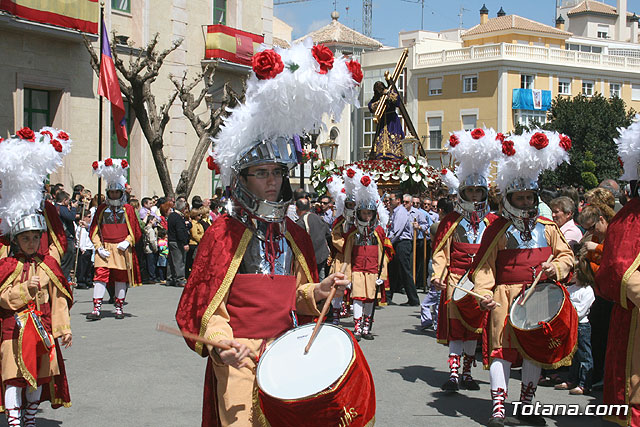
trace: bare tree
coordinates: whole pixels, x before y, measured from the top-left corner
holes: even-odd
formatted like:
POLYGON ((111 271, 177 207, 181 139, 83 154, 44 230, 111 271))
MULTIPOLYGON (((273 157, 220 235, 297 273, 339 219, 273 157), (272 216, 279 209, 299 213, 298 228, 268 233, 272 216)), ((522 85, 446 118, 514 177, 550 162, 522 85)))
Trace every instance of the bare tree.
MULTIPOLYGON (((145 48, 138 51, 138 56, 130 56, 128 66, 119 58, 115 44, 116 34, 114 33, 111 39, 111 50, 116 68, 120 74, 118 78, 121 92, 125 96, 133 110, 151 150, 155 166, 165 195, 175 196, 167 163, 167 159, 163 151, 164 144, 163 135, 170 118, 169 110, 178 95, 178 90, 171 93, 166 102, 158 108, 151 86, 157 78, 167 56, 181 45, 182 39, 174 41, 169 48, 159 51, 157 44, 159 36, 157 32, 145 48)), ((85 45, 90 55, 91 66, 99 76, 100 61, 99 57, 88 39, 83 35, 85 45)))
POLYGON ((185 72, 181 79, 173 77, 171 79, 178 93, 184 115, 188 118, 199 139, 188 166, 182 173, 176 189, 176 194, 187 197, 193 188, 199 169, 202 164, 212 137, 216 135, 222 125, 224 117, 228 116, 228 109, 233 108, 243 101, 244 95, 244 84, 242 94, 237 94, 231 87, 230 82, 226 82, 223 87, 221 102, 219 108, 214 108, 213 103, 208 99, 211 94, 216 68, 215 66, 208 65, 203 72, 197 75, 190 83, 186 84, 187 77, 185 72), (206 120, 202 120, 195 112, 204 100, 206 102, 209 114, 206 120), (202 81, 204 85, 197 97, 191 91, 202 81))

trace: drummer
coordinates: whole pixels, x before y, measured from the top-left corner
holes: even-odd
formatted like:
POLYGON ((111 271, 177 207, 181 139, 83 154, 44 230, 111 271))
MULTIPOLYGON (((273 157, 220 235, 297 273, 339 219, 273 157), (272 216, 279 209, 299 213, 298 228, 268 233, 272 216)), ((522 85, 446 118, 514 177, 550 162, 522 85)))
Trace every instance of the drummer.
POLYGON ((458 391, 460 387, 470 390, 479 390, 479 386, 471 374, 471 368, 475 363, 477 340, 480 339, 486 317, 473 298, 475 306, 469 309, 456 306, 452 300, 454 288, 447 283, 460 284, 460 279, 471 266, 485 229, 498 216, 488 213, 488 180, 490 163, 500 155, 500 144, 496 140, 497 135, 493 129, 476 129, 472 131, 458 131, 450 136, 448 150, 459 164, 455 176, 453 171, 447 170, 442 177, 450 192, 458 194, 454 211, 443 218, 434 239, 432 285, 439 290, 446 291, 441 293, 437 334, 438 342, 449 346, 449 379, 440 387, 446 391, 458 391), (463 361, 462 378, 458 376, 462 357, 463 361))
POLYGON ((293 194, 287 174, 297 163, 295 134, 302 134, 304 125, 311 128, 322 115, 350 96, 341 91, 324 89, 330 80, 339 88, 356 86, 343 59, 336 59, 332 68, 340 68, 338 77, 330 71, 318 75, 313 64, 306 60, 308 52, 300 49, 260 52, 254 56, 254 75, 248 80, 245 103, 233 110, 214 142, 214 155, 233 202, 231 213, 223 215, 207 230, 201 242, 191 275, 182 295, 176 314, 177 323, 182 330, 230 347, 222 351, 187 338, 188 345, 201 356, 208 358, 205 382, 203 417, 202 425, 242 426, 261 425, 261 411, 254 398, 256 390, 255 361, 249 358, 250 353, 258 354, 273 339, 303 320, 302 315, 318 316, 317 304, 328 296, 332 286, 342 293, 348 282, 342 273, 333 273, 319 284, 312 243, 307 233, 285 216, 293 194), (309 98, 283 99, 277 94, 294 91, 309 91, 309 98), (259 65, 277 59, 281 67, 265 71, 259 65), (282 70, 282 61, 301 65, 282 70), (297 115, 294 121, 289 115, 293 110, 297 115), (277 97, 281 100, 277 104, 271 101, 277 97), (314 79, 304 78, 313 73, 314 79))
MULTIPOLYGON (((532 284, 538 272, 543 271, 542 281, 563 280, 568 276, 573 265, 573 253, 555 223, 538 215, 538 176, 545 169, 553 169, 568 158, 567 151, 572 146, 568 137, 550 132, 536 130, 522 135, 511 135, 502 142, 503 157, 498 161, 497 184, 503 195, 503 217, 493 222, 485 231, 477 256, 479 261, 472 277, 477 292, 486 297, 479 301, 481 307, 490 311, 487 326, 488 346, 485 350, 485 365, 489 364, 493 409, 488 426, 503 426, 505 419, 505 405, 510 368, 522 364, 522 381, 519 402, 531 405, 542 369, 536 361, 524 358, 518 349, 506 320, 512 303, 525 287, 532 284), (551 254, 552 260, 547 262, 551 254)), ((523 415, 521 410, 516 416, 529 425, 547 425, 542 415, 523 415)))
POLYGON ((356 182, 355 191, 356 206, 355 217, 355 225, 345 234, 344 253, 344 262, 347 266, 346 271, 347 276, 351 277, 352 285, 354 328, 354 335, 359 342, 361 338, 367 340, 373 340, 374 336, 370 333, 373 320, 374 304, 384 291, 382 286, 387 277, 387 264, 393 256, 393 248, 384 231, 388 221, 388 212, 381 201, 376 184, 372 177, 365 173, 360 173, 360 179, 356 182))

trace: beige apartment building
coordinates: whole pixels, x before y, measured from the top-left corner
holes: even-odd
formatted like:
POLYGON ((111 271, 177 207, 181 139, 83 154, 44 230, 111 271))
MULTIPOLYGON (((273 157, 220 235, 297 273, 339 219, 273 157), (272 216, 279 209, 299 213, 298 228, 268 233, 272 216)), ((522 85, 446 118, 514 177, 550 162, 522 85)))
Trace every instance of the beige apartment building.
MULTIPOLYGON (((63 182, 67 189, 79 183, 96 192, 97 180, 92 174, 91 164, 98 157, 98 133, 103 133, 103 156, 126 157, 131 165, 129 180, 135 195, 140 197, 163 193, 148 145, 133 115, 128 114, 129 146, 125 151, 117 145, 111 127, 111 113, 108 101, 104 101, 104 127, 98 128, 99 101, 97 95, 98 79, 89 64, 89 57, 78 30, 32 20, 0 8, 0 49, 4 63, 0 70, 0 132, 3 136, 27 125, 38 130, 44 124, 66 129, 74 141, 73 149, 61 170, 51 176, 51 182, 63 182)), ((216 80, 209 97, 214 106, 226 81, 232 81, 238 88, 250 69, 246 61, 237 61, 220 51, 234 51, 239 40, 253 40, 253 50, 257 49, 260 40, 269 45, 278 40, 290 41, 290 27, 273 17, 273 0, 106 0, 105 21, 108 29, 118 32, 118 55, 127 63, 129 57, 139 55, 142 48, 158 33, 160 50, 166 48, 177 38, 183 39, 181 46, 168 56, 160 75, 152 86, 158 106, 165 103, 174 87, 169 80, 169 74, 195 76, 208 63, 217 65, 216 80)), ((174 188, 187 165, 198 139, 179 104, 174 103, 170 111, 170 120, 164 134, 165 153, 174 188)), ((214 183, 212 174, 203 162, 192 195, 210 196, 214 183)), ((84 18, 95 23, 99 20, 97 2, 88 7, 81 7, 84 18)), ((62 9, 67 2, 82 4, 88 0, 62 0, 56 4, 62 9)), ((97 34, 86 34, 98 49, 97 34)), ((203 104, 199 113, 205 115, 207 106, 203 104)))
MULTIPOLYGON (((434 166, 439 166, 443 145, 451 132, 484 125, 505 133, 513 130, 516 123, 529 124, 535 120, 544 123, 552 100, 559 95, 570 97, 581 93, 589 97, 599 93, 607 97, 619 96, 630 107, 640 110, 640 45, 638 41, 638 17, 626 10, 626 0, 618 0, 616 7, 599 2, 566 0, 560 3, 555 26, 550 26, 501 10, 491 19, 485 6, 480 11, 480 23, 467 30, 454 30, 437 33, 425 31, 401 33, 399 37, 400 48, 383 50, 363 55, 363 68, 365 72, 364 97, 370 96, 374 82, 381 79, 384 71, 392 70, 404 47, 408 47, 410 52, 402 82, 407 108, 434 166)), ((362 108, 359 120, 365 130, 358 146, 361 151, 366 151, 371 143, 370 131, 375 132, 370 114, 362 108)))

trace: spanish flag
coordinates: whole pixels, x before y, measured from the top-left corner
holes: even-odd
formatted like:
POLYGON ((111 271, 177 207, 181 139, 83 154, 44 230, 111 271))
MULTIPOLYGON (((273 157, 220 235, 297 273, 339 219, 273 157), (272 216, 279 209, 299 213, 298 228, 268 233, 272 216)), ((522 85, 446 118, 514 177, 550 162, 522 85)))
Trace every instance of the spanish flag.
POLYGON ((99 9, 98 0, 0 0, 0 9, 19 17, 29 20, 63 27, 78 30, 84 32, 98 34, 98 23, 99 9))
POLYGON ((223 59, 232 62, 245 65, 250 65, 252 56, 264 41, 264 36, 254 34, 219 24, 217 25, 209 25, 207 28, 205 59, 223 59))

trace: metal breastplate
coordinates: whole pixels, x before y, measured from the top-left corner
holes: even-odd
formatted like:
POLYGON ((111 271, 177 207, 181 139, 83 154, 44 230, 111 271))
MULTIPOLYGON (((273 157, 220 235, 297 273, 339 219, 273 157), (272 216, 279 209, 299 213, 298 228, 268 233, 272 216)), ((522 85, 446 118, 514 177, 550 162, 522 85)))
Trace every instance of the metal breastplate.
POLYGON ((537 222, 535 226, 531 231, 531 239, 526 241, 522 239, 520 231, 513 225, 510 226, 505 234, 507 239, 506 249, 528 249, 548 247, 549 245, 546 239, 545 232, 545 228, 544 224, 537 222))
POLYGON ((455 240, 462 243, 479 244, 481 240, 483 234, 486 228, 486 224, 483 219, 480 223, 477 232, 474 232, 473 228, 470 223, 466 218, 462 218, 456 227, 454 232, 455 240))
MULTIPOLYGON (((238 272, 241 274, 270 274, 270 267, 264 256, 264 242, 257 237, 254 232, 249 243, 238 272)), ((293 254, 284 236, 280 241, 282 252, 275 262, 275 275, 289 275, 291 272, 293 254)))
POLYGON ((126 222, 125 216, 126 214, 124 208, 120 207, 108 206, 104 211, 102 217, 102 223, 107 224, 122 224, 126 222))
POLYGON ((354 245, 358 246, 362 246, 377 245, 378 241, 374 233, 372 231, 372 233, 366 236, 363 235, 359 233, 356 233, 354 245))

